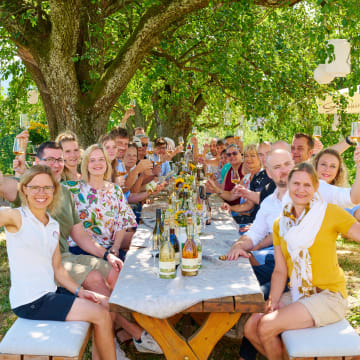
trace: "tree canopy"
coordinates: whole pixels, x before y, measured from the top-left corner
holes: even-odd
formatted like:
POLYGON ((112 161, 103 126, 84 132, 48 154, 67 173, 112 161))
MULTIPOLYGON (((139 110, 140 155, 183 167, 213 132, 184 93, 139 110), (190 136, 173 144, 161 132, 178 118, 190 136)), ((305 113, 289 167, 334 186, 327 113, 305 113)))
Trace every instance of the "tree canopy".
POLYGON ((233 116, 232 127, 238 123, 240 114, 250 121, 266 118, 265 129, 287 135, 296 128, 310 128, 313 122, 325 122, 329 119, 318 117, 315 102, 316 97, 346 86, 353 90, 359 81, 359 11, 356 0, 288 1, 207 1, 201 0, 149 1, 68 1, 2 0, 0 4, 1 32, 1 66, 4 77, 12 73, 14 78, 9 99, 24 96, 32 78, 38 88, 52 138, 60 131, 71 129, 78 134, 83 145, 92 143, 107 130, 109 118, 111 124, 115 123, 131 98, 136 98, 139 104, 137 111, 143 113, 143 122, 153 134, 188 134, 192 123, 197 123, 200 129, 222 127, 227 97, 233 116), (348 39, 352 46, 352 72, 346 79, 339 78, 327 86, 316 84, 311 72, 333 52, 326 44, 326 40, 335 37, 348 39), (21 58, 25 67, 19 67, 14 58, 15 53, 21 58))

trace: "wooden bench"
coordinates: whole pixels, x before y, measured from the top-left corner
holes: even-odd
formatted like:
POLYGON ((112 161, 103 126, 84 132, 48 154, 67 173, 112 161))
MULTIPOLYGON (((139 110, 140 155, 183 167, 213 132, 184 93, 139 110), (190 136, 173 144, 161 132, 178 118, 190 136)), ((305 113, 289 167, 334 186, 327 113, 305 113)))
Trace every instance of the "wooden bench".
POLYGON ((0 360, 80 360, 82 357, 90 337, 92 328, 90 324, 86 322, 74 321, 61 322, 55 321, 41 321, 22 319, 19 318, 8 331, 0 343, 0 360))
POLYGON ((342 320, 338 322, 327 326, 317 328, 313 328, 294 330, 290 330, 283 332, 281 336, 287 352, 287 359, 307 360, 312 359, 329 359, 346 360, 355 359, 360 360, 360 337, 346 320, 342 320))

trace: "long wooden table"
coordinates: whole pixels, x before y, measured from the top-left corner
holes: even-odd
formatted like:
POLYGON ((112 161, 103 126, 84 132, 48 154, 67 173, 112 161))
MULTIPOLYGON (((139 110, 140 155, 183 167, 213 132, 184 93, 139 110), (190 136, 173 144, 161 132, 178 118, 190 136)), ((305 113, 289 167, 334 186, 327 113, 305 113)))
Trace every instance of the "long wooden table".
MULTIPOLYGON (((242 276, 248 279, 249 287, 254 287, 251 294, 244 284, 248 283, 242 278, 237 287, 233 281, 232 286, 236 287, 236 295, 203 300, 187 308, 172 316, 161 318, 147 315, 136 310, 129 299, 121 300, 128 291, 133 291, 133 297, 140 296, 131 288, 139 282, 141 288, 148 286, 145 282, 141 282, 142 274, 145 274, 143 269, 138 268, 138 274, 133 262, 129 260, 132 273, 126 272, 127 260, 119 277, 118 282, 110 299, 110 310, 118 312, 131 312, 138 323, 153 336, 163 350, 166 359, 178 360, 183 359, 194 360, 207 359, 216 344, 228 330, 236 324, 242 314, 260 312, 264 311, 264 298, 253 274, 250 266, 244 266, 242 276), (184 315, 190 315, 199 325, 197 331, 186 338, 174 328, 184 315), (241 293, 244 286, 244 294, 241 293), (123 306, 124 302, 128 306, 123 306), (123 289, 121 284, 125 285, 123 289)), ((229 217, 214 211, 214 218, 218 218, 216 225, 224 236, 229 234, 229 230, 220 230, 227 227, 221 225, 221 217, 229 223, 229 217)), ((130 255, 134 261, 137 255, 134 250, 130 255)), ((151 294, 151 289, 148 289, 148 294, 151 294)), ((142 233, 140 227, 139 238, 142 233)), ((164 288, 164 297, 167 292, 164 288)), ((233 239, 237 238, 236 232, 233 239)), ((135 244, 137 235, 135 233, 135 244)), ((147 232, 143 228, 143 233, 147 232)), ((212 285, 216 287, 216 282, 212 285)))

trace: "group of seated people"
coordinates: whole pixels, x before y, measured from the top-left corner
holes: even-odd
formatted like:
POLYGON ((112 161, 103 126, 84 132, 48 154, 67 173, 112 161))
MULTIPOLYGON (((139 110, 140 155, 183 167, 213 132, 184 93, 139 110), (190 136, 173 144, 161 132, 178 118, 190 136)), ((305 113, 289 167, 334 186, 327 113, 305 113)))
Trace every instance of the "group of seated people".
POLYGON ((228 260, 235 260, 240 256, 249 258, 267 301, 267 313, 252 315, 245 325, 245 332, 240 351, 240 358, 247 360, 256 359, 257 350, 270 359, 280 359, 283 355, 279 334, 285 330, 327 325, 344 318, 347 306, 345 277, 337 262, 336 247, 336 240, 339 234, 355 241, 360 241, 360 206, 355 204, 360 204, 360 147, 354 153, 356 172, 354 183, 350 189, 347 179, 347 171, 340 153, 346 150, 351 145, 349 138, 325 150, 307 134, 295 134, 291 145, 283 141, 277 141, 271 144, 266 142, 257 146, 247 145, 244 150, 244 162, 240 146, 231 144, 226 147, 226 156, 230 165, 223 180, 216 179, 208 181, 208 191, 216 193, 224 200, 223 208, 231 211, 234 218, 239 224, 251 224, 244 229, 240 229, 241 236, 234 244, 227 254, 228 260), (234 170, 244 179, 249 176, 251 182, 245 181, 240 185, 233 184, 231 180, 234 170), (247 213, 252 208, 254 213, 247 213))
MULTIPOLYGON (((118 340, 124 341, 132 338, 137 349, 142 352, 163 353, 155 340, 132 319, 108 311, 107 301, 114 287, 138 223, 136 215, 149 195, 145 185, 154 180, 158 181, 155 192, 160 190, 167 184, 163 181, 170 172, 169 161, 183 150, 183 145, 176 146, 169 138, 155 138, 153 152, 149 145, 150 140, 143 128, 136 128, 132 142, 125 128, 116 127, 84 151, 80 149, 76 135, 70 132, 60 133, 55 142, 45 142, 38 147, 34 167, 25 170, 25 159, 17 158, 13 165, 21 179, 0 175, 0 195, 19 208, 0 210, 0 226, 5 226, 11 276, 10 302, 14 313, 21 317, 42 320, 82 320, 94 323, 93 359, 127 359, 114 337, 114 329, 118 340)), ((232 136, 221 139, 214 139, 199 152, 197 137, 191 137, 194 160, 203 164, 213 175, 207 182, 207 191, 218 194, 224 201, 224 209, 229 210, 239 225, 240 239, 234 243, 227 256, 228 260, 235 260, 240 256, 249 257, 268 302, 267 315, 253 315, 247 322, 240 355, 246 360, 253 359, 258 350, 269 358, 278 359, 281 352, 278 335, 283 329, 326 325, 344 316, 346 292, 344 275, 337 265, 336 250, 336 236, 341 233, 354 240, 360 241, 360 208, 354 206, 360 203, 360 149, 355 150, 356 177, 352 188, 348 187, 345 167, 340 154, 351 145, 349 139, 324 150, 308 135, 296 134, 291 145, 281 140, 273 143, 249 144, 244 147, 241 140, 232 136), (337 316, 324 315, 328 320, 318 317, 317 305, 326 303, 329 309, 336 306, 337 316), (291 294, 283 293, 289 275, 291 294), (287 316, 292 313, 294 321, 290 323, 287 316), (351 215, 334 205, 348 209, 351 215), (313 301, 304 301, 308 298, 319 296, 313 301)), ((27 141, 28 132, 18 135, 27 141)))

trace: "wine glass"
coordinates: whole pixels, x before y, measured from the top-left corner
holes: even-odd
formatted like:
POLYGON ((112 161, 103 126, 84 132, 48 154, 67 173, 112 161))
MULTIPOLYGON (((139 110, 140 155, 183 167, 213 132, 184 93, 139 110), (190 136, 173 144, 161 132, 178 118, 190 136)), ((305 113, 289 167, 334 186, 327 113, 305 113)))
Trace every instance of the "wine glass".
POLYGON ((244 135, 244 131, 241 129, 239 129, 236 131, 235 140, 239 140, 243 139, 244 135))
POLYGON ((28 130, 28 129, 30 126, 30 122, 29 115, 27 114, 20 114, 20 121, 19 126, 24 130, 28 130))
POLYGON ((236 186, 238 184, 240 184, 240 177, 237 170, 234 170, 232 167, 231 174, 231 182, 236 186))
POLYGON ((192 135, 195 136, 197 135, 197 129, 194 125, 192 128, 192 135))
POLYGON ((321 126, 314 126, 313 131, 313 136, 315 139, 320 140, 321 136, 321 126))
POLYGON ((205 165, 205 176, 206 178, 210 178, 212 174, 212 166, 210 165, 205 165))
POLYGON ((23 138, 15 138, 13 146, 13 154, 17 156, 24 155, 25 153, 25 143, 23 138))
POLYGON ((133 98, 130 102, 130 108, 135 108, 136 106, 136 100, 134 99, 133 98))
POLYGON ((152 143, 150 140, 147 147, 147 151, 146 152, 148 156, 148 159, 151 161, 153 161, 153 150, 152 143))
POLYGON ((351 141, 356 142, 357 145, 359 145, 360 141, 360 122, 358 121, 354 122, 352 122, 351 127, 351 132, 350 137, 351 141))

